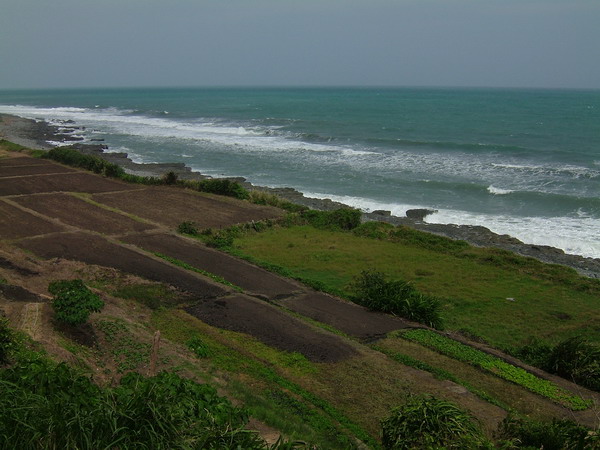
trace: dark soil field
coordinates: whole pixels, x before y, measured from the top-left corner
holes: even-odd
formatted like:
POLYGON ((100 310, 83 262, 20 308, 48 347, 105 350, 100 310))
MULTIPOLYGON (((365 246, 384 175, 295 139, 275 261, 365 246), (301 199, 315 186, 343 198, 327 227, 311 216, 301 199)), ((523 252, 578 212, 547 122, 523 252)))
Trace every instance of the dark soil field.
POLYGON ((123 183, 81 172, 72 172, 67 174, 12 177, 0 178, 0 196, 17 195, 53 192, 69 192, 92 193, 122 191, 138 189, 136 187, 123 183))
POLYGON ((209 248, 199 242, 177 236, 162 234, 138 234, 125 237, 123 241, 147 250, 167 255, 180 260, 194 267, 213 273, 242 288, 249 293, 261 295, 271 299, 281 297, 286 297, 302 290, 302 288, 291 280, 280 277, 272 273, 226 254, 209 248))
POLYGON ((0 236, 4 239, 11 239, 20 238, 62 231, 66 229, 46 219, 36 216, 17 207, 0 200, 0 236))
POLYGON ((94 205, 72 195, 61 193, 51 193, 16 197, 12 200, 22 206, 42 214, 59 220, 64 223, 75 227, 108 235, 118 235, 130 232, 139 232, 155 228, 154 225, 135 220, 123 214, 116 213, 94 205))
POLYGON ((183 221, 194 221, 198 228, 217 228, 230 226, 234 224, 279 217, 284 213, 280 210, 271 207, 256 205, 225 197, 168 187, 149 187, 122 195, 118 193, 102 194, 93 196, 93 200, 174 229, 183 221))
POLYGON ((69 173, 75 172, 76 170, 71 168, 60 166, 54 163, 48 162, 44 164, 33 164, 19 165, 19 161, 24 161, 24 158, 14 158, 14 165, 11 166, 3 164, 0 168, 0 178, 20 176, 37 175, 41 175, 69 173))
POLYGON ((206 278, 171 265, 163 261, 111 242, 99 236, 82 232, 75 232, 35 238, 20 241, 17 245, 21 248, 28 250, 43 258, 63 258, 106 267, 110 267, 154 281, 160 281, 177 287, 193 294, 198 298, 214 298, 225 294, 226 289, 206 278))
POLYGON ((318 329, 288 315, 279 309, 260 300, 241 294, 237 294, 213 300, 202 301, 191 307, 186 309, 187 312, 207 323, 214 326, 251 335, 268 345, 285 351, 301 353, 310 360, 316 362, 336 362, 357 354, 351 344, 334 335, 318 329))
POLYGON ((308 292, 303 295, 279 300, 278 303, 290 310, 333 327, 351 336, 367 341, 374 340, 384 337, 388 332, 404 328, 409 326, 406 321, 396 317, 381 313, 370 311, 358 305, 341 300, 320 292, 308 292))

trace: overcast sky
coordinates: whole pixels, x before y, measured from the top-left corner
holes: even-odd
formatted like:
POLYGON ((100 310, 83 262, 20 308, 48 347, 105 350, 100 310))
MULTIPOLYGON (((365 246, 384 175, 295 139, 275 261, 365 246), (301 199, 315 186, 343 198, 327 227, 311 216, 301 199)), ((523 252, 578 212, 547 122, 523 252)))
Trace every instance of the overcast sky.
POLYGON ((600 0, 179 0, 0 0, 0 89, 62 87, 154 86, 450 86, 600 88, 600 0))

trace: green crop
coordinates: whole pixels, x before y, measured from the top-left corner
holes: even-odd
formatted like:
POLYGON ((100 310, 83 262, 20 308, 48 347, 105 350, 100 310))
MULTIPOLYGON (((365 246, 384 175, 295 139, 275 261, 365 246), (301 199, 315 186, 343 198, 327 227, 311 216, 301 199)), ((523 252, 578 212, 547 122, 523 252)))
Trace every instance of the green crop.
POLYGON ((480 368, 508 381, 512 382, 529 390, 563 405, 572 410, 584 410, 590 406, 590 402, 559 387, 550 381, 541 378, 523 369, 484 352, 431 331, 423 329, 414 329, 401 333, 403 338, 419 343, 450 357, 470 364, 480 368))

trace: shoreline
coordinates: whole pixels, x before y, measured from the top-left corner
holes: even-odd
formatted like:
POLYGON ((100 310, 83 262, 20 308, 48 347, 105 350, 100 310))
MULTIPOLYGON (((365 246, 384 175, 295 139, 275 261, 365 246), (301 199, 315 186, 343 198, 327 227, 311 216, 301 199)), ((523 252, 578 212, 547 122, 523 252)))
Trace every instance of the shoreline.
MULTIPOLYGON (((70 147, 74 148, 83 153, 97 156, 122 167, 129 173, 144 176, 161 177, 165 172, 173 171, 182 179, 206 179, 210 177, 194 171, 183 163, 134 163, 126 153, 107 152, 108 146, 101 142, 85 142, 83 138, 76 136, 76 132, 84 129, 67 120, 58 125, 52 125, 42 120, 38 121, 0 113, 0 137, 9 141, 32 149, 48 150, 54 147, 47 141, 70 143, 70 147)), ((434 224, 423 221, 427 214, 434 211, 421 209, 407 211, 407 217, 392 216, 389 211, 375 211, 368 213, 363 212, 363 221, 381 221, 396 225, 403 225, 423 231, 457 240, 463 240, 476 247, 495 247, 513 252, 523 256, 532 257, 543 262, 568 266, 585 276, 600 279, 600 258, 590 258, 566 253, 562 250, 551 246, 527 244, 511 236, 497 234, 482 226, 447 224, 434 224)), ((265 191, 292 202, 318 210, 330 210, 350 206, 328 199, 310 198, 293 188, 275 188, 253 185, 244 178, 226 177, 239 182, 248 189, 265 191)))

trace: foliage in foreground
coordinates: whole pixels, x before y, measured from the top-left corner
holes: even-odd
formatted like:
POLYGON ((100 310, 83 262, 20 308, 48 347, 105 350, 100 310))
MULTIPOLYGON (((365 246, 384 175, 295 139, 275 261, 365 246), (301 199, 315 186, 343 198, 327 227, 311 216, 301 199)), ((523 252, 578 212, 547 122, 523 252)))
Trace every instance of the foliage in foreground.
POLYGON ((86 287, 81 279, 75 280, 63 280, 51 282, 48 288, 49 292, 54 295, 52 306, 55 312, 55 316, 58 321, 74 326, 82 324, 86 322, 92 312, 98 312, 103 308, 104 303, 99 296, 95 294, 86 287))
POLYGON ((525 419, 512 416, 508 416, 500 425, 500 438, 510 440, 516 444, 520 448, 531 448, 549 450, 578 450, 598 448, 600 444, 600 440, 597 434, 578 424, 570 420, 564 420, 554 419, 550 422, 543 422, 529 419, 525 419))
POLYGON ((452 449, 477 448, 482 446, 486 440, 481 429, 473 417, 451 402, 426 395, 424 396, 416 396, 408 400, 406 404, 392 410, 390 416, 382 422, 382 443, 384 448, 396 450, 422 448, 443 448, 452 449))
POLYGON ((9 356, 14 345, 14 334, 12 330, 9 326, 8 319, 4 317, 0 317, 0 365, 4 364, 8 362, 9 356))
POLYGON ((355 292, 354 301, 372 310, 395 314, 404 318, 438 329, 443 329, 443 321, 440 314, 441 304, 437 298, 420 293, 413 286, 406 282, 398 280, 388 281, 383 273, 376 271, 363 271, 354 281, 351 286, 355 292))
POLYGON ((248 416, 244 410, 232 406, 228 400, 218 395, 213 387, 182 378, 172 373, 164 373, 148 378, 132 372, 123 378, 119 386, 102 389, 64 364, 55 365, 39 359, 0 372, 0 448, 12 448, 17 441, 21 449, 58 448, 232 448, 254 449, 267 447, 258 434, 244 429, 248 416))
POLYGON ((414 329, 400 333, 403 338, 417 342, 450 357, 480 368, 506 380, 522 386, 535 393, 550 399, 575 411, 586 409, 590 406, 590 402, 559 387, 550 381, 542 379, 523 369, 512 365, 496 357, 431 331, 423 329, 414 329))
POLYGON ((600 347, 589 342, 582 336, 576 336, 564 340, 553 347, 547 344, 535 340, 512 352, 517 356, 528 363, 551 373, 556 374, 595 391, 600 391, 600 347))

